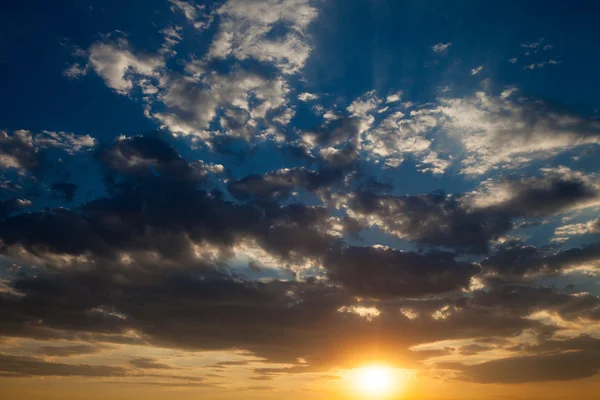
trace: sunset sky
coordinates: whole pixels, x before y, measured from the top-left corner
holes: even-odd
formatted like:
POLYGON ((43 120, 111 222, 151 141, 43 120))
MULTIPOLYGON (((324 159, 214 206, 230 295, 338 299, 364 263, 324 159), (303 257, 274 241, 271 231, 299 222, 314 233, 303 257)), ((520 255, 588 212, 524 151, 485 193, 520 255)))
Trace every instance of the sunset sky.
POLYGON ((564 400, 593 400, 600 394, 600 128, 600 3, 592 1, 290 0, 22 0, 0 4, 0 400, 213 400, 564 400))

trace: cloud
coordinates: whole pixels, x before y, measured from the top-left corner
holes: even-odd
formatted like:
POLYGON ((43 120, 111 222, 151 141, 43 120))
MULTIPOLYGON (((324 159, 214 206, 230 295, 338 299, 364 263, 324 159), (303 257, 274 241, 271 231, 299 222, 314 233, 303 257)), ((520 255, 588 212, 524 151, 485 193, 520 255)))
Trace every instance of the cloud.
POLYGON ((5 131, 0 131, 0 166, 3 168, 14 168, 21 171, 32 170, 38 167, 40 163, 39 156, 36 151, 31 133, 24 130, 19 130, 10 135, 5 131))
POLYGON ((399 92, 387 96, 386 99, 386 103, 393 103, 401 100, 403 93, 404 92, 400 91, 399 92))
MULTIPOLYGON (((235 69, 227 75, 212 74, 204 79, 197 77, 172 74, 163 77, 159 96, 159 100, 166 106, 166 110, 149 112, 150 115, 175 134, 190 135, 206 140, 219 135, 238 137, 253 141, 261 139, 259 121, 265 121, 269 116, 271 121, 285 110, 289 89, 285 81, 280 78, 269 79, 260 74, 243 70, 235 69), (217 131, 210 131, 210 125, 217 117, 217 111, 223 109, 226 113, 218 121, 221 129, 217 131), (277 109, 281 112, 273 114, 277 109)), ((267 138, 269 129, 265 126, 263 140, 267 138)))
POLYGON ((375 226, 392 235, 427 245, 450 247, 470 252, 485 252, 488 248, 489 242, 498 238, 513 228, 515 219, 522 218, 542 217, 598 204, 600 194, 597 177, 574 172, 566 168, 542 170, 542 176, 484 181, 476 190, 462 195, 448 195, 437 193, 403 196, 380 195, 367 191, 361 191, 346 195, 340 195, 338 203, 341 208, 345 209, 349 218, 362 228, 375 226))
POLYGON ((107 41, 94 43, 89 49, 89 63, 98 75, 104 80, 106 85, 118 93, 123 95, 128 94, 133 87, 133 82, 136 76, 150 77, 157 78, 159 70, 165 67, 165 62, 163 58, 157 55, 145 54, 133 51, 126 37, 120 37, 113 40, 110 35, 107 41))
POLYGON ((499 212, 483 210, 472 210, 466 209, 458 198, 442 193, 425 194, 412 196, 401 196, 379 195, 367 192, 358 192, 345 198, 347 211, 351 221, 355 221, 358 227, 364 228, 375 226, 392 235, 427 245, 448 247, 460 249, 469 252, 486 252, 489 241, 502 235, 513 227, 510 216, 499 212))
POLYGON ((481 263, 484 271, 490 275, 491 279, 497 279, 520 280, 526 277, 530 278, 538 276, 549 276, 576 271, 582 267, 599 270, 600 250, 597 244, 588 245, 580 248, 573 248, 557 251, 525 245, 519 242, 508 242, 500 247, 481 263))
POLYGON ((197 161, 190 163, 186 162, 177 152, 174 148, 156 136, 135 136, 128 138, 121 138, 111 145, 98 150, 96 155, 107 169, 105 171, 111 175, 117 173, 138 176, 138 177, 149 176, 158 173, 174 182, 200 182, 207 178, 209 174, 222 172, 222 166, 207 164, 201 161, 197 161))
POLYGON ((578 351, 574 352, 548 355, 514 357, 491 361, 476 365, 459 367, 464 374, 463 379, 480 383, 487 383, 512 384, 532 382, 565 381, 585 378, 595 375, 600 369, 600 354, 596 351, 578 351))
POLYGON ((324 263, 328 276, 333 280, 341 283, 358 296, 374 296, 378 298, 393 297, 418 297, 426 295, 443 293, 468 287, 471 277, 480 270, 473 264, 457 262, 451 253, 430 253, 422 254, 411 252, 404 252, 380 246, 374 247, 349 247, 341 249, 335 249, 329 252, 324 263))
POLYGON ((282 169, 262 175, 250 175, 237 181, 231 182, 228 186, 229 192, 235 197, 239 199, 247 199, 251 197, 267 199, 287 199, 293 191, 301 189, 309 191, 316 191, 322 188, 327 187, 342 179, 344 175, 341 170, 332 168, 325 168, 318 171, 311 171, 301 167, 290 169, 282 169))
POLYGON ((0 167, 6 169, 15 169, 21 173, 30 172, 39 173, 43 160, 43 154, 41 150, 51 148, 57 148, 71 154, 94 147, 96 143, 95 139, 88 135, 76 135, 72 133, 43 131, 43 132, 36 134, 26 130, 18 130, 10 134, 4 130, 0 130, 0 167))
MULTIPOLYGON (((431 355, 409 350, 413 346, 447 339, 514 337, 525 330, 544 333, 555 328, 530 317, 535 312, 555 313, 566 320, 598 319, 599 298, 585 293, 567 294, 551 288, 529 287, 524 279, 515 285, 483 279, 482 274, 495 271, 509 277, 508 268, 497 268, 489 262, 472 263, 460 255, 435 249, 405 252, 381 246, 358 246, 345 242, 342 235, 347 219, 341 212, 321 205, 281 204, 271 200, 291 191, 290 181, 307 191, 320 185, 325 165, 314 171, 302 168, 278 170, 238 182, 245 202, 233 201, 209 183, 220 170, 210 163, 185 160, 167 140, 156 136, 134 136, 96 147, 94 153, 106 186, 106 194, 72 209, 60 208, 13 215, 0 222, 1 253, 20 265, 37 265, 35 274, 14 274, 4 283, 0 301, 0 333, 7 336, 71 340, 73 346, 100 341, 199 351, 241 349, 252 353, 259 361, 289 364, 290 369, 261 375, 304 373, 354 365, 358 362, 346 349, 363 345, 363 355, 410 368, 422 368, 420 361, 431 355), (279 277, 253 281, 236 271, 240 254, 251 259, 257 254, 270 260, 279 277), (477 279, 486 284, 484 289, 472 288, 477 279), (378 343, 378 348, 364 348, 364 343, 378 343)), ((367 221, 382 219, 381 229, 400 232, 419 243, 463 248, 486 248, 490 236, 503 234, 515 216, 551 213, 588 203, 594 197, 593 176, 562 169, 546 171, 534 179, 495 180, 465 195, 448 196, 440 194, 409 196, 383 195, 374 183, 343 199, 334 193, 326 200, 345 202, 355 218, 362 213, 367 221), (484 191, 497 186, 514 194, 485 202, 484 191), (539 210, 526 203, 538 201, 539 210)), ((147 370, 163 369, 169 365, 156 359, 132 359, 132 369, 74 371, 70 364, 34 365, 48 375, 77 374, 175 379, 163 374, 149 374, 147 370)), ((334 147, 356 139, 359 121, 344 119, 315 133, 314 142, 334 147)), ((574 265, 597 256, 597 246, 552 255, 544 264, 574 265)), ((22 360, 5 368, 15 375, 24 371, 22 360)))
POLYGON ((50 148, 52 147, 61 149, 70 154, 86 150, 89 150, 96 146, 97 142, 94 138, 88 135, 78 135, 73 133, 61 132, 43 131, 34 137, 36 145, 42 148, 50 148))
POLYGON ((558 242, 562 242, 567 240, 574 236, 588 234, 600 234, 600 219, 595 219, 584 223, 572 224, 564 225, 557 228, 554 233, 555 237, 551 240, 558 242))
POLYGON ((214 13, 206 13, 206 5, 196 5, 191 2, 189 2, 182 0, 168 0, 172 4, 171 9, 173 11, 182 11, 189 23, 191 23, 196 29, 200 30, 204 30, 209 28, 212 23, 214 19, 214 13))
POLYGON ((535 49, 541 46, 543 43, 545 39, 542 37, 537 41, 529 43, 521 44, 521 47, 525 48, 534 49, 535 49))
POLYGON ((30 200, 15 198, 11 198, 6 200, 0 200, 0 218, 5 218, 11 214, 20 210, 27 207, 29 207, 33 204, 30 200))
POLYGON ((514 168, 524 165, 536 159, 546 159, 568 149, 589 144, 599 144, 600 122, 592 119, 556 109, 545 103, 521 98, 516 99, 491 96, 483 92, 477 92, 474 97, 454 98, 441 98, 438 110, 441 114, 441 125, 449 135, 461 144, 465 153, 461 162, 463 174, 481 174, 492 168, 514 168))
POLYGON ((81 77, 86 75, 89 70, 89 64, 86 64, 82 66, 80 63, 72 63, 71 66, 64 70, 63 73, 64 76, 70 79, 77 79, 81 77))
POLYGON ((23 356, 15 356, 2 354, 0 357, 0 373, 6 377, 50 376, 70 376, 93 377, 121 377, 126 375, 126 370, 120 367, 98 365, 76 364, 70 364, 47 362, 36 358, 23 356))
POLYGON ((156 360, 152 358, 145 357, 141 357, 130 360, 130 364, 136 368, 145 369, 173 369, 173 367, 163 363, 161 363, 156 360))
POLYGON ((82 344, 77 345, 55 346, 43 346, 37 349, 37 353, 47 356, 54 357, 67 357, 83 355, 94 354, 99 352, 103 350, 105 346, 98 345, 82 344))
POLYGON ((209 56, 215 58, 224 58, 232 56, 240 60, 251 58, 272 64, 286 74, 292 74, 298 72, 304 65, 312 49, 305 38, 306 27, 317 17, 317 10, 311 6, 309 0, 264 0, 249 2, 238 0, 228 0, 217 11, 220 18, 219 29, 209 51, 209 56), (284 27, 283 31, 276 35, 269 35, 270 31, 279 24, 284 27))
POLYGON ((448 50, 448 49, 452 44, 451 42, 445 43, 440 42, 440 43, 437 44, 431 47, 432 50, 437 53, 442 53, 448 50))
POLYGON ((482 71, 484 67, 482 66, 478 66, 478 67, 471 69, 470 74, 473 75, 477 75, 482 71))
POLYGON ((302 101, 306 102, 310 101, 315 100, 318 98, 318 95, 305 92, 300 94, 299 94, 297 98, 302 101))

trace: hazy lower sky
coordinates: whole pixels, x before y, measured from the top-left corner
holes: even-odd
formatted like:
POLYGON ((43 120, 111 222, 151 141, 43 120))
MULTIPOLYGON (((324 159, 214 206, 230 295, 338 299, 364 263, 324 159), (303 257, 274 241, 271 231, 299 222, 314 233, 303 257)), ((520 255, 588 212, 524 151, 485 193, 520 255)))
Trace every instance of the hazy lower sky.
POLYGON ((600 388, 600 102, 599 3, 591 1, 202 0, 35 0, 0 5, 0 350, 0 399, 57 400, 317 399, 364 400, 398 399, 413 400, 597 399, 600 388))

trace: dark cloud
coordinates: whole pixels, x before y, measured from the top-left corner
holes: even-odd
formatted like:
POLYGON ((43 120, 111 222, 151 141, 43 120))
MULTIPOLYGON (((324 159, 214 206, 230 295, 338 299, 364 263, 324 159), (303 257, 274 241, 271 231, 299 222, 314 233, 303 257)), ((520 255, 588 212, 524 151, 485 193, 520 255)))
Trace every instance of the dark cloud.
POLYGON ((496 211, 506 213, 515 218, 520 217, 541 217, 554 214, 570 208, 579 204, 584 204, 588 201, 596 200, 600 197, 600 193, 595 185, 584 177, 570 173, 562 173, 558 170, 545 173, 542 177, 511 178, 502 180, 493 184, 500 187, 510 195, 509 199, 486 207, 490 211, 496 211))
POLYGON ((550 275, 557 274, 571 267, 576 267, 586 265, 594 265, 600 258, 600 244, 596 243, 577 248, 567 249, 556 251, 552 248, 540 248, 525 245, 519 241, 511 241, 500 247, 481 263, 485 271, 494 273, 490 280, 505 279, 521 279, 526 275, 550 275))
POLYGON ((475 264, 455 261, 453 253, 444 252, 419 254, 414 252, 404 252, 382 247, 348 247, 330 251, 324 263, 329 277, 333 280, 341 283, 350 290, 361 296, 391 297, 416 297, 453 291, 468 287, 471 279, 480 270, 475 264))
POLYGON ((130 364, 136 368, 145 369, 174 369, 174 368, 166 364, 158 362, 156 359, 144 357, 141 357, 130 360, 130 364))
POLYGON ((455 367, 460 369, 464 375, 462 379, 479 383, 497 383, 512 384, 532 382, 565 381, 590 377, 596 374, 600 369, 600 351, 576 351, 572 352, 547 355, 524 356, 501 359, 475 365, 455 367))
POLYGON ((47 356, 62 357, 66 357, 89 354, 93 354, 101 351, 106 347, 97 345, 82 344, 80 345, 54 346, 45 346, 38 348, 37 353, 42 354, 47 356))
POLYGON ((512 284, 493 287, 475 292, 471 298, 463 300, 465 304, 492 312, 496 311, 515 316, 524 317, 541 310, 556 312, 563 318, 569 320, 575 320, 579 318, 594 319, 598 320, 600 303, 600 299, 596 296, 586 293, 571 294, 559 291, 551 287, 532 286, 520 284, 512 284))
POLYGON ((209 173, 209 168, 201 161, 189 163, 181 157, 175 149, 165 141, 155 135, 146 135, 120 139, 113 144, 97 150, 96 155, 104 167, 108 179, 117 179, 120 174, 138 178, 150 177, 156 175, 169 180, 173 185, 183 182, 198 183, 205 179, 209 173))
POLYGON ((564 172, 546 172, 541 177, 510 179, 491 182, 482 190, 457 196, 438 192, 427 194, 404 196, 383 195, 364 190, 347 196, 342 195, 340 201, 345 202, 353 220, 360 226, 366 227, 372 224, 391 234, 417 242, 424 245, 449 247, 468 252, 483 253, 488 251, 490 241, 498 238, 517 226, 514 221, 521 218, 531 218, 552 215, 598 199, 600 194, 594 185, 584 177, 564 172), (497 201, 496 191, 502 191, 504 199, 497 201))
MULTIPOLYGON (((415 369, 432 353, 408 351, 411 346, 446 339, 515 337, 526 328, 546 337, 555 330, 527 317, 536 310, 548 310, 569 319, 598 317, 598 297, 563 293, 551 288, 498 284, 467 294, 463 292, 480 271, 478 264, 460 260, 456 254, 441 251, 403 252, 383 247, 348 246, 332 227, 333 211, 324 206, 297 204, 280 205, 271 200, 273 191, 265 190, 267 200, 254 197, 243 203, 227 200, 224 194, 209 188, 210 172, 198 175, 196 169, 163 140, 135 137, 97 150, 109 194, 71 209, 60 208, 11 216, 0 222, 1 249, 4 255, 37 265, 35 276, 24 273, 13 276, 0 295, 0 334, 7 336, 99 342, 132 343, 198 351, 244 349, 262 360, 293 364, 292 370, 262 372, 262 377, 278 373, 300 373, 356 365, 368 357, 415 369), (295 268, 299 265, 313 266, 320 278, 296 276, 298 280, 282 281, 271 279, 252 281, 229 268, 235 247, 249 242, 278 261, 281 268, 295 268), (360 314, 360 307, 376 309, 378 314, 369 319, 360 314), (297 362, 299 357, 307 361, 305 367, 297 362), (360 356, 348 350, 361 348, 360 356)), ((351 209, 383 218, 388 224, 400 224, 400 214, 421 243, 486 247, 488 240, 511 226, 511 215, 500 217, 498 211, 476 214, 464 207, 457 198, 440 194, 398 197, 362 191, 348 203, 351 209), (393 211, 381 211, 388 201, 393 211), (468 220, 474 228, 460 226, 468 220)), ((157 360, 143 358, 131 362, 141 370, 168 367, 157 360)), ((484 271, 493 267, 484 261, 484 271)), ((223 369, 228 363, 212 366, 223 369)))
POLYGON ((11 214, 20 210, 27 207, 31 206, 31 201, 22 199, 14 198, 9 199, 0 201, 0 218, 5 218, 11 214))
POLYGON ((121 377, 126 375, 127 370, 120 367, 98 365, 76 364, 70 364, 47 362, 36 358, 23 356, 16 356, 0 354, 0 371, 4 376, 13 377, 46 376, 71 376, 94 377, 121 377))
POLYGON ((242 200, 247 200, 251 198, 260 199, 265 199, 286 200, 295 190, 304 190, 312 192, 331 185, 341 180, 345 176, 341 170, 332 168, 326 168, 316 171, 311 171, 301 167, 300 168, 284 169, 270 172, 263 175, 254 174, 233 182, 228 185, 229 192, 235 197, 242 200))
POLYGON ((563 351, 583 351, 600 352, 600 339, 597 339, 587 334, 581 334, 576 337, 562 340, 548 339, 544 339, 534 345, 521 346, 520 349, 531 353, 555 353, 563 351))
POLYGON ((366 191, 357 193, 349 198, 347 203, 348 209, 352 211, 354 220, 361 226, 373 223, 389 233, 427 245, 451 247, 471 252, 486 252, 490 240, 497 238, 513 227, 510 216, 504 213, 495 212, 470 211, 464 208, 456 197, 447 195, 443 193, 436 193, 412 196, 401 196, 381 195, 366 191))
POLYGON ((472 355, 477 354, 484 351, 490 350, 492 347, 488 346, 485 346, 477 344, 472 344, 470 345, 464 346, 460 348, 460 354, 463 355, 472 355))
POLYGON ((14 168, 26 171, 33 171, 37 170, 41 163, 41 155, 36 149, 30 132, 26 131, 17 131, 10 134, 4 131, 0 131, 0 167, 5 168, 14 168))

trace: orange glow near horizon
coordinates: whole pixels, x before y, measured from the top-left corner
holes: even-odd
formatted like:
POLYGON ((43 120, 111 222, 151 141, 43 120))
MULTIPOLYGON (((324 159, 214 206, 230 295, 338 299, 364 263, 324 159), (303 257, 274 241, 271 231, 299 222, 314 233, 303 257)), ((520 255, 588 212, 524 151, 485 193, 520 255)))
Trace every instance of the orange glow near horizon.
POLYGON ((361 399, 387 399, 398 396, 404 392, 410 378, 409 374, 406 370, 397 369, 387 365, 374 363, 375 364, 369 364, 353 370, 348 374, 349 384, 349 389, 361 399))

